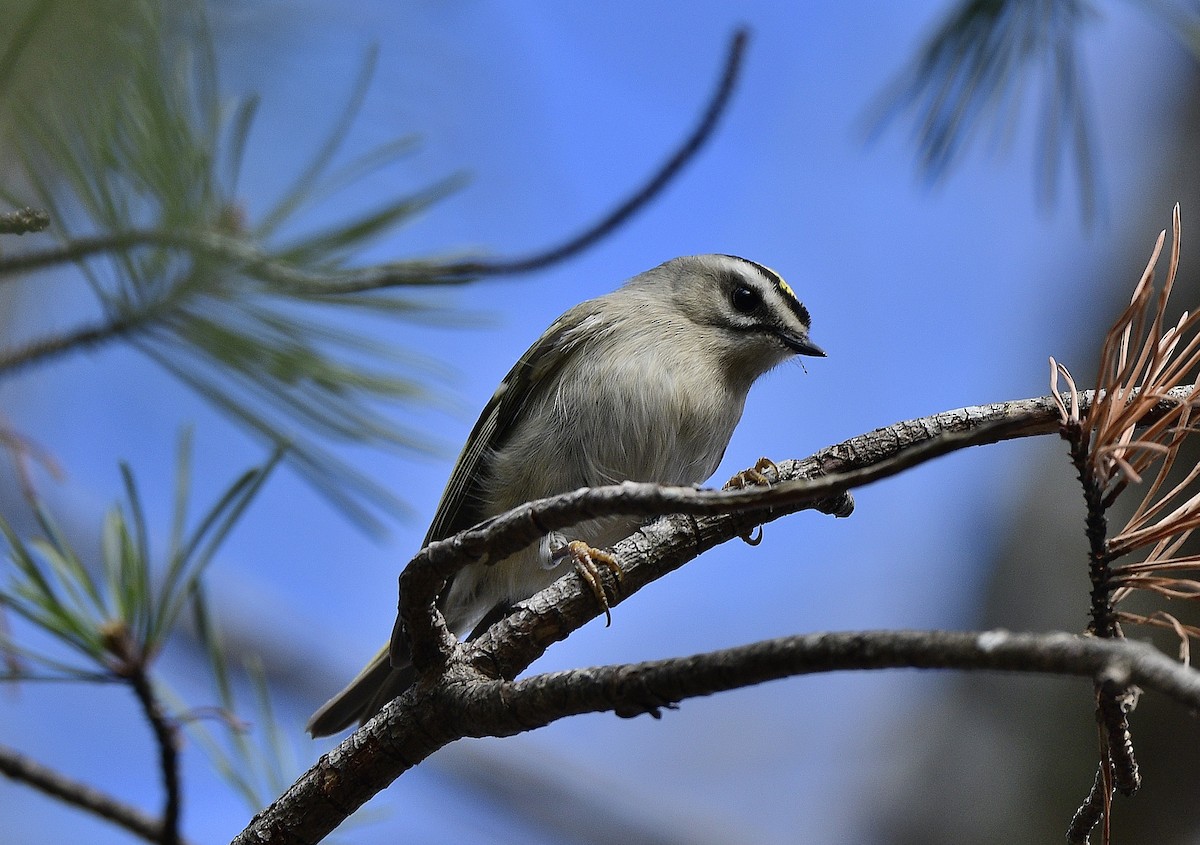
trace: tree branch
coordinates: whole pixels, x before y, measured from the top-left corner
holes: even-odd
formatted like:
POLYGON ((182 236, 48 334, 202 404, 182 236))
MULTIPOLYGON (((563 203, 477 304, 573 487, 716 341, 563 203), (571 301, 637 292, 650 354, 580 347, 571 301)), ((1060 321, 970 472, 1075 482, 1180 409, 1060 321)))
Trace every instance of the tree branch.
POLYGON ((161 843, 163 839, 163 827, 161 821, 101 791, 72 779, 12 749, 0 745, 0 773, 15 781, 22 782, 65 803, 86 811, 115 824, 141 838, 154 843, 161 843))
POLYGON ((442 745, 464 736, 506 736, 538 728, 565 716, 610 710, 624 716, 653 711, 684 699, 800 674, 888 668, 942 668, 1013 671, 1101 678, 1156 690, 1188 707, 1200 708, 1200 673, 1169 659, 1146 644, 1128 641, 1109 641, 1063 633, 870 631, 815 634, 777 639, 691 657, 546 674, 515 682, 490 680, 455 666, 442 684, 417 684, 322 759, 232 841, 234 845, 265 845, 318 842, 355 809, 442 745))
POLYGON ((105 649, 112 661, 111 666, 114 675, 129 684, 143 711, 152 731, 159 753, 159 766, 165 794, 163 816, 157 840, 162 845, 181 845, 180 824, 182 794, 180 782, 179 738, 177 727, 165 711, 148 672, 148 651, 144 643, 137 642, 126 625, 120 622, 112 622, 101 631, 105 649))
MULTIPOLYGON (((422 550, 401 573, 399 612, 410 638, 414 665, 421 669, 443 666, 454 644, 435 605, 447 578, 466 565, 485 556, 497 561, 554 531, 593 517, 616 514, 644 516, 675 513, 707 519, 681 518, 667 520, 666 536, 657 536, 653 548, 621 545, 617 549, 624 574, 621 583, 608 585, 622 593, 613 604, 715 545, 744 535, 759 525, 805 508, 821 509, 846 491, 890 476, 929 460, 963 448, 1059 431, 1059 410, 1054 397, 1048 396, 958 409, 890 425, 827 448, 806 459, 778 462, 780 482, 771 486, 721 491, 631 483, 581 490, 527 504, 422 550), (642 572, 638 562, 653 560, 652 568, 642 572), (686 538, 683 548, 676 548, 675 538, 686 538)), ((513 658, 520 672, 548 646, 591 619, 597 612, 590 589, 578 592, 580 617, 561 612, 553 617, 564 625, 554 631, 535 625, 543 635, 555 635, 530 654, 513 658)), ((1177 388, 1143 421, 1147 424, 1190 394, 1191 386, 1177 388)), ((1083 409, 1089 407, 1093 395, 1087 391, 1078 398, 1083 409)), ((647 528, 634 537, 647 537, 647 528)))
MULTIPOLYGON (((887 632, 813 635, 776 640, 710 654, 640 665, 581 670, 509 682, 548 647, 599 614, 593 592, 573 573, 521 604, 477 639, 465 644, 446 639, 434 601, 446 577, 487 550, 497 560, 550 531, 603 513, 648 514, 677 509, 689 513, 660 519, 614 547, 623 572, 613 604, 717 544, 742 535, 758 524, 822 502, 833 512, 845 512, 837 495, 955 449, 1059 430, 1060 416, 1055 396, 958 409, 889 426, 826 449, 805 460, 779 463, 781 482, 768 488, 724 491, 666 488, 632 483, 571 493, 527 505, 423 550, 402 574, 402 612, 415 642, 431 648, 442 673, 428 674, 322 759, 233 841, 238 845, 319 841, 361 804, 443 745, 465 736, 506 735, 538 727, 570 713, 611 710, 624 714, 652 711, 685 698, 805 672, 894 667, 1002 669, 1092 676, 1161 690, 1180 701, 1200 703, 1200 676, 1145 647, 1125 642, 1100 643, 1067 635, 962 634, 887 632)), ((1188 386, 1161 403, 1160 413, 1191 394, 1188 386)), ((1079 397, 1085 408, 1092 396, 1079 397)))

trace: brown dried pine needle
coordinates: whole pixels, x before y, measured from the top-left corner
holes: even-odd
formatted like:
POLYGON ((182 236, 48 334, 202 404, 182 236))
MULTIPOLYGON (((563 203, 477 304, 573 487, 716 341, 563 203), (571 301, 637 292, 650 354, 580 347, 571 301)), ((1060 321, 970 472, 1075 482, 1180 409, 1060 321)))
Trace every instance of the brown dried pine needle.
MULTIPOLYGON (((1071 427, 1087 448, 1085 473, 1103 496, 1099 503, 1105 511, 1130 484, 1145 485, 1145 492, 1131 517, 1116 535, 1104 540, 1102 557, 1109 566, 1107 580, 1110 601, 1115 604, 1136 589, 1168 598, 1200 599, 1200 581, 1183 573, 1200 573, 1200 555, 1179 552, 1200 521, 1200 466, 1193 467, 1178 481, 1167 485, 1185 438, 1195 430, 1190 421, 1200 397, 1179 402, 1168 393, 1174 388, 1194 383, 1200 363, 1200 314, 1184 313, 1175 324, 1165 328, 1167 304, 1177 276, 1180 242, 1179 205, 1173 212, 1173 240, 1166 281, 1156 295, 1153 275, 1165 241, 1165 231, 1159 235, 1152 255, 1136 287, 1130 303, 1106 335, 1101 354, 1096 398, 1087 413, 1081 416, 1076 383, 1066 368, 1051 359, 1051 383, 1057 396, 1060 376, 1067 384, 1067 399, 1058 399, 1065 434, 1071 427), (1113 565, 1116 559, 1149 548, 1143 561, 1113 565), (1153 410, 1160 413, 1149 425, 1137 428, 1153 410)), ((1148 616, 1120 613, 1120 620, 1165 627, 1199 637, 1200 629, 1184 625, 1163 612, 1148 616)))

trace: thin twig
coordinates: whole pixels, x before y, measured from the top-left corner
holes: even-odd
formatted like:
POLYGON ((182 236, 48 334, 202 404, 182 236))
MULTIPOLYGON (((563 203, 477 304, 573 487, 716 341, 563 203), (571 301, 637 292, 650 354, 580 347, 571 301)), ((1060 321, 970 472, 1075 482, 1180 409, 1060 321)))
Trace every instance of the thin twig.
POLYGON ((1088 540, 1089 577, 1091 582, 1090 605, 1091 619, 1088 627, 1097 636, 1109 638, 1120 636, 1111 599, 1110 569, 1111 557, 1107 544, 1107 522, 1103 483, 1096 479, 1089 458, 1089 444, 1077 422, 1073 421, 1064 425, 1060 435, 1069 442, 1071 460, 1076 469, 1086 502, 1085 534, 1088 540))
POLYGON ((61 334, 50 336, 11 350, 0 351, 0 378, 11 375, 28 366, 68 353, 93 347, 146 327, 156 314, 161 313, 161 309, 147 309, 61 334))
POLYGON ((72 779, 12 749, 0 745, 0 773, 13 780, 24 783, 65 803, 109 821, 152 843, 163 843, 163 829, 162 822, 100 790, 72 779))
POLYGON ((552 265, 580 252, 611 233, 662 191, 687 163, 691 161, 712 135, 730 100, 740 73, 742 61, 749 36, 747 28, 738 28, 732 37, 720 80, 698 124, 678 148, 646 183, 606 216, 588 229, 570 238, 561 244, 532 255, 510 259, 464 263, 454 275, 489 276, 524 273, 552 265))
MULTIPOLYGON (((1095 443, 1113 443, 1112 438, 1102 440, 1103 425, 1093 425, 1089 437, 1078 415, 1063 422, 1060 434, 1068 442, 1071 459, 1081 486, 1086 507, 1085 534, 1088 540, 1088 568, 1091 585, 1089 631, 1097 637, 1108 639, 1124 639, 1113 605, 1112 560, 1108 539, 1107 502, 1105 498, 1106 481, 1098 475, 1100 464, 1095 453, 1095 443)), ((1073 816, 1068 832, 1069 843, 1086 842, 1096 824, 1103 820, 1106 844, 1114 781, 1123 794, 1132 795, 1140 785, 1140 776, 1132 741, 1125 703, 1135 699, 1136 692, 1108 679, 1097 679, 1095 689, 1095 710, 1100 739, 1100 757, 1098 773, 1089 793, 1073 816)), ((1112 406, 1120 404, 1122 411, 1136 402, 1120 401, 1115 392, 1104 396, 1095 410, 1111 413, 1112 406)), ((1112 382, 1103 385, 1111 391, 1116 391, 1112 382)), ((1121 343, 1120 351, 1123 358, 1127 344, 1121 343)), ((1123 434, 1122 441, 1130 439, 1123 434)))
POLYGON ((1125 796, 1132 796, 1140 789, 1141 777, 1133 746, 1128 715, 1136 705, 1141 690, 1116 684, 1106 680, 1097 684, 1097 719, 1104 738, 1104 749, 1113 766, 1113 787, 1125 796))

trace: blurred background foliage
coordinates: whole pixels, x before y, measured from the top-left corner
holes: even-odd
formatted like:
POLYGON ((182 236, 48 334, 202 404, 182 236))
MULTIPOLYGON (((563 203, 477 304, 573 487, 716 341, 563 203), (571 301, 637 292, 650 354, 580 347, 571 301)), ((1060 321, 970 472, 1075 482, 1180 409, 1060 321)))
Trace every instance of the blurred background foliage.
MULTIPOLYGON (((31 205, 51 212, 49 233, 0 238, 0 386, 14 408, 37 386, 49 406, 64 398, 50 374, 73 358, 119 347, 132 349, 191 391, 200 404, 180 404, 127 358, 117 358, 112 370, 150 391, 148 406, 162 393, 175 440, 179 426, 199 417, 197 441, 213 428, 220 432, 192 472, 186 449, 142 480, 137 467, 124 467, 110 489, 73 498, 62 494, 48 469, 62 463, 56 443, 40 447, 41 432, 21 427, 33 414, 0 410, 0 440, 12 459, 0 504, 9 552, 0 595, 8 609, 3 619, 10 680, 50 674, 113 685, 112 655, 103 634, 118 620, 134 632, 153 669, 177 677, 155 680, 174 718, 185 725, 229 794, 258 807, 316 754, 291 728, 359 658, 347 654, 336 669, 314 670, 330 654, 317 653, 297 629, 353 627, 360 610, 335 607, 338 622, 292 620, 271 605, 278 594, 242 571, 236 589, 207 589, 205 573, 219 542, 256 517, 251 497, 268 498, 287 478, 299 479, 309 492, 286 486, 283 506, 268 510, 266 533, 277 535, 278 549, 269 540, 255 550, 282 559, 285 577, 304 572, 333 603, 338 588, 322 581, 365 548, 342 536, 335 561, 313 542, 316 577, 292 559, 284 534, 332 533, 328 515, 306 498, 313 490, 353 524, 378 536, 406 512, 406 501, 423 514, 441 486, 442 468, 430 482, 396 478, 383 454, 452 451, 428 411, 456 407, 445 386, 452 380, 452 348, 468 344, 487 308, 453 306, 433 285, 469 282, 461 273, 443 273, 473 236, 441 217, 442 231, 408 229, 458 195, 465 182, 457 168, 477 165, 469 158, 430 176, 436 165, 410 166, 424 146, 407 132, 364 142, 355 125, 371 93, 389 32, 369 32, 376 43, 336 62, 316 58, 301 32, 343 15, 338 24, 353 25, 354 10, 330 13, 315 2, 289 7, 267 2, 180 2, 6 0, 0 36, 0 199, 9 207, 31 205), (315 64, 319 78, 336 65, 341 97, 325 97, 326 78, 287 101, 302 102, 316 115, 300 138, 273 127, 264 139, 255 134, 274 106, 268 96, 230 94, 221 73, 239 62, 315 64), (348 269, 382 261, 401 269, 410 286, 349 294, 321 288, 348 269), (288 175, 265 189, 253 169, 277 158, 289 162, 288 175), (251 35, 256 14, 282 24, 271 43, 257 44, 251 35), (188 517, 190 499, 213 503, 197 521, 188 517), (246 590, 250 597, 228 609, 218 600, 246 590), (212 421, 219 416, 239 434, 239 441, 212 421), (272 691, 292 710, 281 718, 272 691), (112 511, 109 503, 123 493, 127 502, 112 511), (429 329, 450 331, 431 343, 429 329), (262 466, 232 481, 246 465, 262 466), (247 618, 273 630, 264 636, 247 618), (283 467, 267 477, 277 458, 283 467)), ((922 173, 914 202, 934 203, 922 186, 935 182, 948 192, 958 178, 967 185, 961 208, 980 212, 982 229, 998 240, 1033 237, 1007 228, 1012 206, 989 208, 991 184, 970 174, 997 166, 980 149, 1015 163, 1004 173, 1021 173, 1019 216, 1036 229, 1047 216, 1078 217, 1082 252, 1093 254, 1093 263, 1065 268, 1070 275, 1093 275, 1052 301, 1067 310, 1063 319, 1051 316, 1038 325, 1062 327, 1054 348, 1034 350, 1069 361, 1082 381, 1107 320, 1128 293, 1153 238, 1176 199, 1184 208, 1184 283, 1190 283, 1188 221, 1200 206, 1195 167, 1197 100, 1194 58, 1200 38, 1200 8, 1191 2, 1158 0, 1124 4, 1062 0, 970 0, 933 4, 902 62, 877 61, 870 88, 852 88, 854 122, 881 146, 900 135, 904 164, 922 173), (1088 56, 1089 39, 1117 5, 1182 46, 1172 70, 1170 106, 1160 123, 1143 131, 1137 152, 1150 175, 1131 197, 1117 186, 1133 165, 1128 159, 1104 166, 1108 106, 1122 73, 1096 74, 1108 56, 1088 56), (1101 254, 1095 241, 1103 239, 1113 252, 1101 254)), ((448 749, 430 763, 436 777, 401 796, 401 809, 381 824, 364 824, 346 833, 356 841, 422 841, 426 831, 469 830, 475 841, 626 841, 637 842, 795 841, 792 825, 814 825, 804 832, 820 841, 831 829, 860 842, 969 842, 1054 841, 1091 780, 1091 700, 1079 687, 1003 678, 966 677, 942 681, 915 704, 882 706, 862 734, 880 761, 870 774, 846 772, 823 778, 824 759, 809 768, 797 762, 818 754, 810 744, 787 745, 787 769, 767 776, 797 792, 812 778, 847 787, 827 820, 766 820, 754 808, 722 817, 709 799, 692 799, 707 811, 686 822, 643 799, 623 808, 596 798, 592 762, 599 769, 603 752, 574 737, 584 763, 515 741, 448 749), (466 800, 473 808, 452 821, 439 808, 460 806, 466 800), (747 836, 746 817, 754 815, 755 837, 747 836)), ((927 598, 948 608, 946 616, 918 617, 917 624, 1045 629, 1083 625, 1086 577, 1078 498, 1059 443, 1030 445, 1009 498, 978 505, 1004 514, 1003 528, 991 531, 972 582, 979 584, 975 602, 958 604, 948 591, 922 583, 908 602, 927 598)), ((850 296, 861 303, 838 330, 838 316, 818 317, 819 337, 840 337, 840 355, 860 357, 874 384, 878 362, 896 358, 898 347, 924 363, 909 323, 921 328, 922 311, 943 308, 929 336, 988 313, 996 324, 1038 317, 1016 312, 1017 284, 1036 288, 1041 281, 1029 266, 1030 280, 994 282, 1008 311, 978 304, 986 267, 953 264, 936 225, 921 234, 916 216, 902 240, 930 240, 930 263, 897 269, 895 278, 850 296), (914 279, 938 270, 957 280, 937 297, 917 291, 914 279), (884 305, 882 316, 872 311, 872 297, 884 305), (948 301, 962 296, 961 311, 948 301)), ((1200 820, 1191 803, 1200 733, 1186 717, 1151 699, 1134 716, 1134 730, 1148 783, 1137 799, 1117 802, 1116 827, 1121 842, 1194 842, 1200 820)), ((51 697, 65 698, 68 712, 96 707, 115 746, 83 753, 77 746, 59 756, 85 780, 112 784, 114 771, 123 771, 122 791, 148 808, 159 800, 158 780, 140 723, 111 727, 112 714, 131 702, 105 703, 104 692, 71 684, 32 693, 24 684, 14 709, 44 708, 42 722, 18 721, 46 732, 95 731, 93 719, 66 726, 51 697), (115 748, 121 763, 108 762, 115 748)), ((971 380, 979 392, 947 399, 933 387, 905 387, 899 373, 884 372, 900 400, 881 387, 871 414, 861 418, 828 412, 829 440, 910 415, 1004 397, 992 391, 1045 389, 1040 380, 985 383, 979 358, 962 355, 977 367, 945 380, 971 380)), ((407 54, 429 66, 417 68, 442 84, 425 92, 427 99, 394 107, 418 126, 460 94, 454 26, 467 30, 472 15, 484 19, 484 7, 433 8, 440 4, 402 4, 411 17, 440 14, 450 36, 407 54)), ((649 101, 627 134, 644 154, 644 136, 681 135, 687 119, 664 118, 656 98, 676 89, 694 90, 694 101, 679 106, 684 115, 703 95, 727 28, 713 34, 710 51, 698 51, 681 87, 676 67, 657 67, 665 81, 619 89, 649 101)), ((805 205, 821 207, 821 191, 851 198, 863 219, 842 217, 836 227, 861 229, 890 270, 910 248, 884 240, 883 228, 895 220, 873 211, 871 194, 888 192, 881 184, 822 186, 805 174, 805 205)), ((244 806, 213 794, 212 780, 189 762, 184 821, 202 836, 227 836, 245 822, 244 806)), ((770 110, 752 70, 740 96, 751 101, 727 120, 730 148, 719 161, 726 166, 755 158, 769 125, 756 110, 770 110)), ((583 187, 551 182, 560 192, 544 196, 549 218, 504 254, 543 245, 569 231, 562 209, 576 210, 583 187)), ((767 204, 766 194, 743 196, 729 188, 727 173, 715 168, 693 176, 697 192, 681 198, 712 219, 705 192, 732 211, 767 204)), ((772 724, 766 710, 788 709, 730 695, 730 711, 706 711, 703 704, 688 708, 718 727, 723 717, 748 723, 728 728, 736 743, 755 749, 751 720, 772 724)), ((115 468, 126 455, 113 452, 98 411, 63 403, 85 449, 115 468)), ((643 265, 625 266, 643 247, 617 237, 616 251, 582 267, 598 276, 598 294, 643 265), (612 274, 608 265, 626 267, 628 273, 612 274)), ((614 175, 610 165, 593 157, 584 168, 606 189, 605 202, 642 174, 644 161, 614 175)), ((647 251, 659 260, 694 247, 690 239, 650 226, 647 251)), ((523 346, 492 348, 485 337, 466 360, 472 370, 496 356, 500 373, 523 346)), ((746 234, 712 233, 692 219, 689 224, 720 250, 766 247, 746 234)), ((751 46, 750 65, 781 76, 770 51, 776 31, 763 23, 762 47, 751 46)), ((112 835, 101 824, 40 821, 39 830, 65 830, 100 842, 112 835)), ((795 240, 794 229, 817 225, 788 205, 793 215, 780 233, 759 226, 766 243, 795 240)), ((500 220, 520 222, 520 198, 528 189, 517 180, 508 186, 514 204, 480 212, 500 220)), ((588 143, 550 118, 541 126, 536 111, 530 123, 552 142, 588 143)), ((395 566, 411 548, 389 549, 393 571, 370 573, 378 593, 392 593, 395 566)), ((602 79, 636 72, 584 54, 584 70, 602 79)), ((527 290, 500 287, 491 302, 517 301, 522 312, 535 304, 527 290)), ((851 275, 862 241, 844 243, 834 267, 851 275)), ((542 34, 531 6, 513 14, 536 46, 542 34)), ((810 81, 782 75, 783 92, 818 99, 810 81)), ((744 11, 751 26, 780 12, 764 2, 744 11)), ((836 34, 869 43, 874 37, 861 21, 836 34)), ((930 531, 958 535, 951 506, 930 531)), ((845 394, 815 394, 814 406, 841 409, 845 394)), ((728 758, 714 763, 717 781, 737 779, 728 758)), ((7 807, 23 805, 23 787, 5 784, 7 807)), ((637 609, 621 607, 625 631, 637 630, 637 609)), ((801 173, 808 164, 797 159, 793 134, 785 158, 801 173)), ((863 540, 863 548, 878 550, 887 534, 877 531, 863 540)), ((1198 299, 1194 282, 1175 295, 1181 305, 1198 299)), ((675 26, 677 13, 661 10, 645 16, 675 26)), ((787 194, 778 172, 769 175, 767 191, 787 194)), ((708 9, 696 18, 709 26, 726 14, 708 9)), ((66 463, 64 488, 77 483, 78 467, 66 463)), ((837 16, 832 6, 809 12, 817 22, 837 16)), ((136 406, 121 421, 149 419, 145 406, 136 406)), ((916 522, 910 496, 897 521, 916 522)), ((613 19, 637 19, 643 11, 612 10, 613 19)), ((837 714, 836 693, 817 685, 829 706, 837 714)), ((478 406, 495 380, 487 374, 481 394, 469 403, 478 406)), ((577 288, 560 293, 566 305, 583 297, 577 288)), ((730 747, 714 739, 714 757, 726 758, 730 747)), ((48 805, 37 811, 49 820, 62 810, 48 805)), ((823 718, 808 700, 815 733, 823 718)), ((670 60, 683 62, 682 35, 670 60)), ((850 15, 869 16, 875 11, 868 3, 850 15)), ((473 207, 458 205, 454 214, 469 218, 473 207)), ((546 322, 529 317, 533 337, 546 322)), ((524 89, 517 88, 516 103, 528 108, 524 89)), ((902 160, 898 154, 885 162, 894 172, 902 160)), ((831 80, 850 71, 824 68, 831 80)), ((817 156, 815 137, 800 137, 817 156)), ((689 220, 679 206, 666 205, 682 220, 689 220)), ((655 780, 655 765, 642 765, 649 778, 655 780)), ((618 725, 632 737, 643 728, 618 725)), ((19 744, 19 731, 0 743, 19 744)), ((121 390, 111 390, 114 401, 126 401, 121 390)), ((540 92, 535 80, 514 76, 540 92)), ((796 629, 789 618, 780 633, 796 629)), ((139 466, 152 464, 152 449, 139 466)), ((855 516, 869 526, 869 513, 855 516)), ((671 736, 664 726, 654 737, 671 736)))
POLYGON ((298 213, 386 167, 416 146, 413 137, 393 139, 332 168, 372 78, 373 54, 369 54, 343 105, 330 108, 327 133, 309 163, 263 212, 250 215, 238 196, 238 179, 257 108, 256 97, 235 101, 221 95, 203 4, 130 4, 94 22, 103 36, 66 79, 58 66, 41 73, 45 57, 71 51, 71 32, 85 38, 75 5, 46 0, 26 5, 0 64, 0 83, 9 88, 5 159, 13 171, 0 196, 12 205, 47 209, 59 248, 9 270, 73 263, 94 296, 101 320, 15 345, 0 360, 0 375, 117 339, 133 345, 247 429, 272 443, 287 444, 287 460, 309 482, 361 524, 378 529, 378 510, 395 516, 403 503, 384 483, 355 470, 328 448, 331 441, 403 449, 428 449, 429 439, 380 413, 381 402, 430 403, 428 379, 439 371, 435 360, 399 345, 376 342, 342 315, 352 307, 403 320, 445 319, 449 312, 414 296, 380 293, 351 297, 322 295, 318 285, 297 286, 294 277, 332 278, 347 261, 457 186, 461 179, 449 178, 321 228, 286 235, 298 213), (83 71, 95 60, 99 75, 83 71))

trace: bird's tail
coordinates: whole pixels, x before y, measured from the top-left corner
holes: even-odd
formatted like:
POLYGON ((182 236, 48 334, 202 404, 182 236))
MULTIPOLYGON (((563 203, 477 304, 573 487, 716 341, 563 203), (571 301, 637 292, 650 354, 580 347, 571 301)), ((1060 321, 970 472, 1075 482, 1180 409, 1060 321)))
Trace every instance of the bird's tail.
POLYGON ((364 669, 340 692, 327 702, 313 714, 306 727, 311 736, 316 738, 335 734, 357 723, 364 723, 412 684, 413 670, 411 665, 396 668, 391 665, 388 647, 384 647, 364 669))
MULTIPOLYGON (((390 701, 412 686, 416 674, 411 662, 409 647, 402 631, 401 622, 397 619, 390 644, 381 649, 374 658, 345 688, 316 711, 307 724, 307 730, 314 739, 337 733, 357 723, 363 724, 376 714, 390 701)), ((501 601, 477 622, 467 639, 475 639, 511 609, 511 603, 501 601)), ((451 624, 451 628, 457 633, 458 626, 451 624)))

